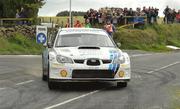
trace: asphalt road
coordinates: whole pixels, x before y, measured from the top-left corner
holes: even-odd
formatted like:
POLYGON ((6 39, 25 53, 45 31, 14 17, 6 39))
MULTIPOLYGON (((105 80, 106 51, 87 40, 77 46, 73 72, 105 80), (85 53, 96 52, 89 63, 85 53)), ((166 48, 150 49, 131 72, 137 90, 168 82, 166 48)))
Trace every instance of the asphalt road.
POLYGON ((79 83, 67 84, 64 88, 51 91, 48 88, 47 83, 41 80, 41 56, 0 56, 0 109, 168 109, 173 108, 174 94, 173 90, 175 87, 180 89, 180 52, 166 53, 148 53, 130 52, 132 65, 132 79, 127 88, 116 88, 114 83, 79 83))

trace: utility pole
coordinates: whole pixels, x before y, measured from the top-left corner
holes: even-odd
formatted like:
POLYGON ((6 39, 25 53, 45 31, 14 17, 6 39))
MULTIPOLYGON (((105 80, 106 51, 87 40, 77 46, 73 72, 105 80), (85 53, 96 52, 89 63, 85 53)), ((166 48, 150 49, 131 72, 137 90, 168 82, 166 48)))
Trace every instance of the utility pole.
POLYGON ((70 27, 72 27, 72 15, 71 4, 71 0, 68 2, 70 2, 70 6, 69 13, 69 19, 70 27))

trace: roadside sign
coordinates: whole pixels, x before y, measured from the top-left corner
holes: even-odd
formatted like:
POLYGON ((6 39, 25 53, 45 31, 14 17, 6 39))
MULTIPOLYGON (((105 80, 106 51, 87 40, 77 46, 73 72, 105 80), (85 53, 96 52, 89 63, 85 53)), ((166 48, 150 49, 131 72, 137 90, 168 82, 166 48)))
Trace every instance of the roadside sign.
POLYGON ((45 47, 47 44, 47 27, 45 26, 37 26, 36 29, 36 42, 39 44, 43 44, 45 47))

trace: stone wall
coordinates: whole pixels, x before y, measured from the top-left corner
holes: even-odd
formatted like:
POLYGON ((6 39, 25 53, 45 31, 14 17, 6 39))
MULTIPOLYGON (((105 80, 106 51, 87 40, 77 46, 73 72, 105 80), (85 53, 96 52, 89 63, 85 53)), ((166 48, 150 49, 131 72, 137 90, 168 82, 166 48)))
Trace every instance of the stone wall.
POLYGON ((34 38, 35 36, 36 31, 36 27, 35 26, 31 26, 21 25, 23 26, 18 25, 20 26, 8 27, 0 27, 0 37, 13 37, 14 34, 19 33, 23 34, 24 36, 34 38))

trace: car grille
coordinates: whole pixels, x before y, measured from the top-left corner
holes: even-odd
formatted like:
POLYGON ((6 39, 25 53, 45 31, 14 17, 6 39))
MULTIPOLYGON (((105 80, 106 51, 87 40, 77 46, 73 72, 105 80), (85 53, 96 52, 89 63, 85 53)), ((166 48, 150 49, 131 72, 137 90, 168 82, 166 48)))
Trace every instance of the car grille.
POLYGON ((102 60, 103 64, 108 64, 112 62, 112 60, 102 60))
POLYGON ((79 64, 83 64, 85 60, 74 60, 74 62, 79 64))
POLYGON ((72 78, 114 78, 115 74, 112 70, 73 70, 72 74, 72 78))
MULTIPOLYGON (((100 60, 97 60, 96 58, 96 62, 91 62, 91 60, 89 60, 87 61, 87 65, 93 66, 100 65, 100 60)), ((74 59, 74 62, 80 64, 84 64, 85 60, 83 59, 74 59)), ((113 61, 111 60, 102 60, 102 63, 105 64, 109 64, 113 61)))
POLYGON ((97 59, 91 59, 87 60, 87 65, 92 66, 99 66, 100 65, 100 61, 97 59))

